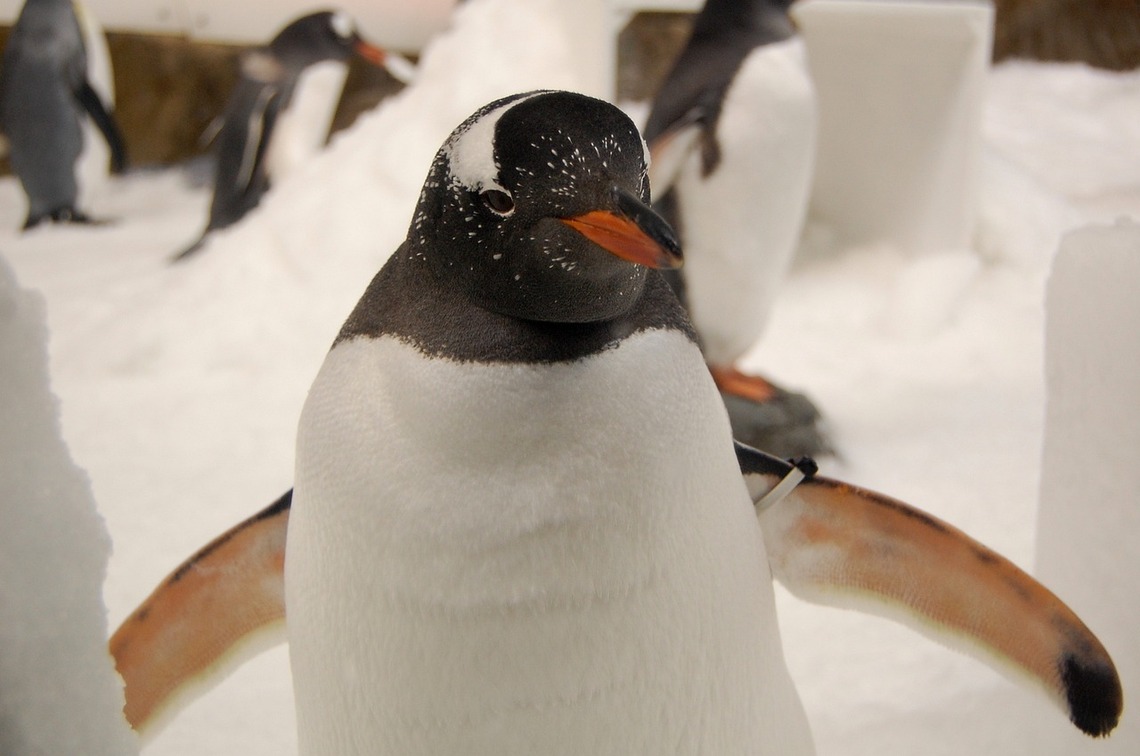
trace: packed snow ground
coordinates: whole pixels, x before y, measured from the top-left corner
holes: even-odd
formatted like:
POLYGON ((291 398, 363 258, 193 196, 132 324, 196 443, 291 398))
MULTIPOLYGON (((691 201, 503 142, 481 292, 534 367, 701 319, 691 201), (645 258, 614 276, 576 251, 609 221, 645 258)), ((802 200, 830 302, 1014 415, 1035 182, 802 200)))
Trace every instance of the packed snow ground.
MULTIPOLYGON (((103 592, 112 629, 180 561, 216 534, 267 504, 290 485, 295 424, 307 389, 337 330, 372 275, 403 237, 432 155, 448 132, 474 109, 499 94, 541 86, 575 88, 573 48, 551 23, 550 3, 513 4, 494 0, 463 6, 452 32, 439 37, 424 56, 419 83, 367 116, 275 191, 249 220, 216 238, 197 260, 171 267, 168 256, 197 237, 209 197, 180 170, 138 172, 111 182, 92 209, 119 222, 100 228, 45 228, 19 235, 24 203, 13 179, 0 180, 0 250, 23 287, 41 291, 47 302, 53 389, 60 399, 63 435, 75 460, 87 473, 114 545, 103 592)), ((826 229, 813 225, 767 332, 748 363, 810 393, 824 409, 839 455, 823 462, 824 472, 892 494, 954 523, 1025 567, 1032 569, 1044 416, 1043 339, 1045 281, 1062 232, 1089 222, 1140 215, 1140 74, 1113 75, 1076 66, 1005 64, 993 72, 984 125, 986 151, 974 248, 920 257, 888 247, 836 248, 826 229)), ((778 605, 787 655, 823 756, 1042 753, 1029 736, 1043 721, 1059 721, 1055 753, 1075 753, 1085 742, 1037 692, 1021 690, 978 663, 880 619, 803 604, 781 592, 778 605)), ((296 749, 287 656, 283 646, 258 658, 182 713, 143 751, 149 756, 294 753, 296 749)), ((1135 715, 1127 708, 1123 730, 1136 731, 1135 715)))

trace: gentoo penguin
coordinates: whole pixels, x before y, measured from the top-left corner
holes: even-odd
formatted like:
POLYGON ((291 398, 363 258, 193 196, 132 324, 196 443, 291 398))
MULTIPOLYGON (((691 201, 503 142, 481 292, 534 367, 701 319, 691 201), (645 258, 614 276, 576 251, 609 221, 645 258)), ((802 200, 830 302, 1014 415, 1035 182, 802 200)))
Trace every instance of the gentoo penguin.
POLYGON ((815 91, 807 72, 804 46, 787 13, 792 0, 708 0, 695 19, 690 38, 656 96, 644 131, 653 155, 651 178, 658 209, 677 231, 686 252, 686 268, 669 279, 687 307, 699 335, 709 366, 724 396, 737 438, 784 455, 819 452, 828 446, 816 424, 820 414, 806 397, 777 388, 764 378, 740 372, 734 364, 759 339, 796 248, 803 225, 814 162, 816 122, 815 91))
POLYGON ((46 218, 56 222, 89 223, 93 220, 76 206, 79 190, 75 169, 84 146, 81 120, 86 112, 100 131, 110 147, 112 171, 118 173, 126 167, 126 155, 123 139, 114 118, 88 80, 87 54, 79 21, 71 0, 26 0, 8 41, 0 70, 0 129, 8 139, 11 165, 27 196, 29 207, 24 229, 34 227, 46 218))
POLYGON ((109 646, 126 684, 127 719, 144 732, 194 681, 217 675, 242 647, 284 620, 291 654, 301 754, 811 754, 813 740, 782 655, 770 577, 805 595, 834 602, 836 592, 877 599, 976 643, 1037 679, 1083 730, 1099 736, 1113 728, 1120 711, 1120 683, 1105 649, 1068 608, 1017 568, 953 528, 899 502, 817 475, 811 460, 786 462, 733 442, 724 407, 683 310, 657 269, 679 265, 680 253, 671 230, 650 208, 644 141, 618 108, 582 95, 549 91, 514 95, 487 105, 459 126, 436 154, 405 241, 378 273, 340 331, 312 387, 298 426, 295 490, 205 547, 168 577, 114 635, 109 646))
MULTIPOLYGON (((344 61, 356 56, 376 65, 382 65, 405 82, 410 75, 407 61, 362 39, 353 20, 345 12, 321 11, 296 19, 281 30, 267 46, 248 52, 241 58, 238 82, 221 117, 214 141, 215 171, 214 187, 207 227, 197 242, 176 256, 177 261, 200 249, 208 232, 232 225, 258 204, 274 177, 274 155, 290 151, 280 145, 283 121, 288 120, 302 75, 320 63, 334 62, 344 69, 344 61)), ((314 119, 322 122, 325 137, 332 115, 314 119)), ((328 109, 335 108, 336 98, 329 98, 328 109)))

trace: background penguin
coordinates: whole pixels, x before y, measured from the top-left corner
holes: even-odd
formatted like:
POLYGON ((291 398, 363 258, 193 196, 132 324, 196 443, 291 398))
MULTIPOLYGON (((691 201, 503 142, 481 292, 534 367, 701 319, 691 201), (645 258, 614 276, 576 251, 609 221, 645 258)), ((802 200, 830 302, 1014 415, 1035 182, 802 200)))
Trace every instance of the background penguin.
POLYGON ((258 204, 273 179, 281 179, 279 168, 293 150, 290 145, 281 146, 281 139, 298 138, 323 143, 337 98, 327 98, 327 113, 318 115, 314 120, 323 126, 318 136, 298 134, 305 126, 295 123, 292 128, 281 128, 293 107, 301 77, 315 65, 330 62, 337 62, 343 80, 344 62, 355 55, 376 65, 383 65, 399 79, 407 82, 411 68, 405 59, 376 47, 361 38, 352 19, 343 12, 321 11, 296 19, 279 32, 267 46, 247 53, 241 59, 239 80, 221 118, 214 149, 216 167, 214 189, 207 228, 196 243, 175 257, 179 261, 199 249, 210 231, 232 225, 258 204))
POLYGON ((91 223, 91 218, 77 207, 79 190, 75 165, 85 147, 81 120, 85 111, 103 135, 110 149, 112 171, 118 173, 126 168, 124 141, 113 117, 88 79, 87 49, 72 0, 26 0, 8 41, 0 70, 0 129, 8 139, 11 165, 28 198, 29 208, 24 228, 32 228, 46 218, 58 222, 91 223))
POLYGON ((459 126, 436 154, 405 241, 378 273, 337 337, 307 398, 298 429, 296 490, 208 545, 168 577, 111 639, 111 651, 126 683, 127 719, 143 731, 197 679, 215 677, 239 649, 285 620, 292 658, 301 754, 812 753, 811 734, 783 660, 770 579, 773 574, 797 593, 835 603, 868 596, 981 646, 1035 678, 1087 733, 1112 730, 1121 710, 1120 682, 1103 647, 1062 603, 1011 564, 942 522, 886 497, 815 475, 811 462, 789 463, 733 443, 725 411, 683 310, 657 270, 681 262, 670 228, 650 210, 643 144, 629 118, 608 103, 565 92, 535 92, 494 101, 459 126))
POLYGON ((651 173, 657 208, 678 232, 687 255, 685 270, 669 279, 690 312, 711 370, 724 397, 737 438, 778 454, 818 453, 828 447, 816 424, 820 414, 806 397, 779 389, 765 379, 738 372, 734 363, 758 340, 798 243, 807 206, 815 152, 816 111, 814 89, 807 72, 804 46, 787 13, 792 0, 708 0, 694 21, 692 33, 655 99, 644 131, 653 155, 651 173))

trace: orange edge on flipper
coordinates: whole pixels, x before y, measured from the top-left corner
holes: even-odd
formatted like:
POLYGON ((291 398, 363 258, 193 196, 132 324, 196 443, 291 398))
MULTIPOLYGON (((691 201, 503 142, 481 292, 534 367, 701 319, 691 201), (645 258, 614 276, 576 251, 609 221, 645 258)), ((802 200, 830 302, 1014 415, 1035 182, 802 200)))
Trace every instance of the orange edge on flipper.
POLYGON ((1099 640, 1061 600, 1014 564, 943 521, 881 494, 820 476, 802 482, 786 499, 759 516, 773 573, 789 590, 810 600, 843 605, 842 596, 873 597, 934 624, 939 634, 947 631, 1010 663, 1035 679, 1066 711, 1076 727, 1093 736, 1107 735, 1117 724, 1122 708, 1122 690, 1113 662, 1099 640))
POLYGON ((694 120, 683 119, 656 137, 648 146, 651 154, 649 169, 651 190, 655 199, 663 197, 673 185, 686 159, 701 135, 702 131, 701 124, 694 120))
POLYGON ((219 536, 173 571, 122 624, 109 640, 109 649, 125 687, 125 717, 136 731, 143 732, 178 693, 218 666, 234 648, 254 634, 284 621, 284 584, 283 571, 286 534, 291 502, 291 490, 269 507, 219 536))

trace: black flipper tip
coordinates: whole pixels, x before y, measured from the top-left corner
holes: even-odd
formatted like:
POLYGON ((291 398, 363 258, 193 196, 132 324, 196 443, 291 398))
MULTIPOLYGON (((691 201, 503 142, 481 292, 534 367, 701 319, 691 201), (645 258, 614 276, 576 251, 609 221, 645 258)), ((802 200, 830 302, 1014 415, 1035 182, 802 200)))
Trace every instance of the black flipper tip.
POLYGON ((1086 665, 1071 654, 1062 661, 1060 671, 1068 704, 1070 719, 1075 726, 1092 737, 1105 737, 1118 725, 1123 706, 1123 693, 1119 677, 1114 667, 1101 664, 1086 665))
POLYGON ((207 238, 205 233, 200 238, 188 247, 179 252, 172 257, 170 263, 178 263, 193 255, 205 245, 207 238))

